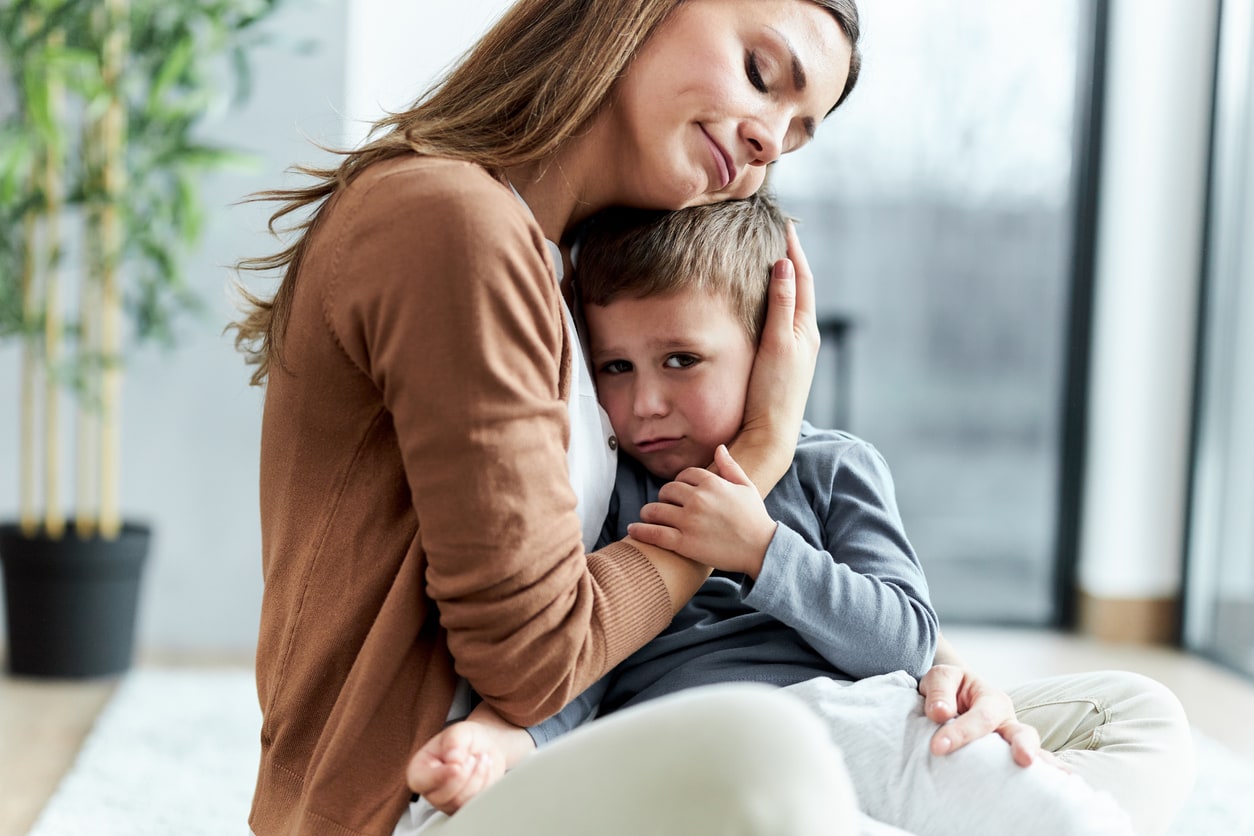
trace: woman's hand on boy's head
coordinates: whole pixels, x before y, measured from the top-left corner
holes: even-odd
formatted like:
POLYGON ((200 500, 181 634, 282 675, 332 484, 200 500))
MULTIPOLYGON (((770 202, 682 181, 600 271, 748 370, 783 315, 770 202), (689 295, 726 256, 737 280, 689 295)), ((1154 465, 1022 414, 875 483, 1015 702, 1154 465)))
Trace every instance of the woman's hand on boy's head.
POLYGON ((660 489, 658 501, 644 506, 641 511, 641 522, 629 524, 628 534, 636 540, 673 551, 687 558, 723 571, 745 573, 756 580, 777 525, 767 512, 757 488, 723 445, 719 446, 712 469, 688 468, 660 489))
POLYGON ((769 490, 788 468, 791 461, 818 355, 819 343, 813 277, 794 228, 790 222, 788 229, 788 258, 779 260, 772 269, 766 318, 761 334, 749 386, 741 431, 733 443, 739 457, 759 481, 762 488, 769 490))

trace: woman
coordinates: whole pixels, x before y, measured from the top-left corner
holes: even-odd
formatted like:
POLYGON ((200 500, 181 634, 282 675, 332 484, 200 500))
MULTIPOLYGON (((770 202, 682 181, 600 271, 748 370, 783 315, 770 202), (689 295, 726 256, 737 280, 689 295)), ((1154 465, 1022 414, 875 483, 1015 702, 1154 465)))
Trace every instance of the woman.
MULTIPOLYGON (((261 765, 250 823, 255 833, 390 833, 408 817, 407 760, 446 723, 469 710, 472 689, 509 721, 528 725, 546 717, 662 629, 710 571, 651 544, 629 539, 589 555, 612 483, 615 442, 598 407, 561 285, 575 226, 594 211, 613 204, 673 208, 750 194, 761 184, 765 165, 802 145, 857 81, 858 15, 852 0, 521 0, 428 97, 379 124, 371 140, 310 187, 263 195, 286 201, 274 217, 305 217, 290 248, 243 266, 286 273, 273 300, 253 298, 237 339, 259 365, 253 382, 267 384, 260 465, 265 589, 256 665, 263 718, 261 765)), ((681 696, 617 722, 597 723, 493 787, 438 830, 447 833, 533 833, 850 832, 854 805, 838 757, 805 714, 778 694, 731 686, 681 696)), ((773 277, 772 302, 735 456, 762 492, 769 490, 788 467, 817 350, 811 278, 795 238, 773 277)), ((1030 729, 1015 722, 1008 699, 955 668, 940 668, 924 682, 938 717, 977 707, 946 727, 951 748, 996 726, 1026 759, 1036 747, 1030 729)), ((494 768, 449 761, 472 781, 494 768)))

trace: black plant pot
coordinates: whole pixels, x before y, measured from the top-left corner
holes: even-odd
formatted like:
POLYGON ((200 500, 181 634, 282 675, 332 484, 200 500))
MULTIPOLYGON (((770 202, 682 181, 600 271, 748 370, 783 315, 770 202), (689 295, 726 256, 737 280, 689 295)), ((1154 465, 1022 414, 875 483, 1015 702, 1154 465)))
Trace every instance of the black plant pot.
POLYGON ((149 527, 127 523, 116 540, 80 539, 70 527, 60 540, 45 536, 25 537, 16 525, 0 525, 0 563, 3 567, 8 646, 8 669, 11 674, 40 677, 81 678, 118 674, 128 669, 132 661, 140 579, 150 540, 149 527))

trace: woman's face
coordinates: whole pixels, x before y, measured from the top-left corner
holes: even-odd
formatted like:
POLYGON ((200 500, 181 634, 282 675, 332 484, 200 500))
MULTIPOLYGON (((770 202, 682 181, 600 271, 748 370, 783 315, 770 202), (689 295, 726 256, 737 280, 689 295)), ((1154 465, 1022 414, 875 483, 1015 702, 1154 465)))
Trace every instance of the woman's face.
POLYGON ((766 164, 805 144, 842 94, 848 71, 852 48, 832 13, 809 0, 683 0, 643 46, 619 87, 608 111, 608 138, 614 153, 610 176, 618 178, 619 202, 643 207, 672 209, 750 195, 763 183, 766 164))

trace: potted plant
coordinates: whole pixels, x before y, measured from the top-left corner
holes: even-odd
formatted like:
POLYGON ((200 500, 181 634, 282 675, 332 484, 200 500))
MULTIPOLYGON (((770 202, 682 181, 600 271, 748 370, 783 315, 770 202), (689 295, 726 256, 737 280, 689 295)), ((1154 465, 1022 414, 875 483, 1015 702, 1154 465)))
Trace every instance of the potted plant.
POLYGON ((0 525, 0 561, 3 565, 10 672, 38 676, 94 676, 121 672, 130 666, 140 578, 151 532, 146 523, 121 518, 119 413, 125 353, 143 341, 172 342, 175 315, 197 306, 180 270, 184 254, 199 240, 201 213, 197 184, 206 171, 237 160, 239 155, 198 142, 196 127, 233 81, 236 94, 247 88, 245 50, 259 39, 256 25, 275 10, 282 0, 10 0, 0 11, 0 100, 15 103, 7 113, 0 107, 0 297, 0 337, 20 341, 21 357, 17 520, 0 525), (62 459, 74 466, 72 514, 66 512, 68 488, 61 484, 62 459), (63 410, 74 412, 73 447, 60 434, 63 410))

